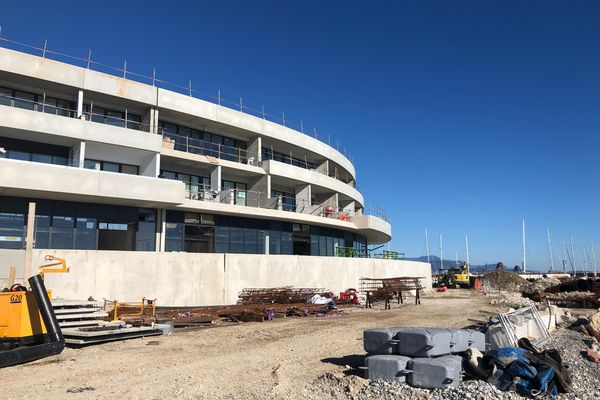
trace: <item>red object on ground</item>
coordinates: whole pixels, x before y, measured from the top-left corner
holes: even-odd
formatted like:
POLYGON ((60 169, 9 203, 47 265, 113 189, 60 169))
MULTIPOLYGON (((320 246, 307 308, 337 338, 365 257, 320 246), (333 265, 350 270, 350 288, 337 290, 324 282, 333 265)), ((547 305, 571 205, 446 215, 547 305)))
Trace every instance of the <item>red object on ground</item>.
POLYGON ((344 292, 340 292, 339 299, 340 302, 354 304, 356 305, 359 304, 358 296, 356 291, 346 291, 344 292))
POLYGON ((438 290, 435 291, 440 292, 444 292, 448 291, 448 290, 447 286, 443 286, 436 289, 438 290))
POLYGON ((589 348, 588 347, 587 354, 588 358, 592 361, 596 363, 600 363, 600 357, 593 349, 589 348))

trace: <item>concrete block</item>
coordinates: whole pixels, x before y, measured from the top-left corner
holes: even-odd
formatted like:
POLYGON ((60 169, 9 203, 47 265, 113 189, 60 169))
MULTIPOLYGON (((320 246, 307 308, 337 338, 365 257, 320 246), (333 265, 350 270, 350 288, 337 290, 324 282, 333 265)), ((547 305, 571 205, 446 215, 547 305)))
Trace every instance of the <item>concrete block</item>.
POLYGON ((451 352, 451 333, 448 329, 428 328, 408 328, 400 331, 397 335, 398 342, 397 346, 398 350, 398 354, 413 357, 433 357, 450 354, 451 352))
POLYGON ((461 356, 448 355, 436 358, 416 358, 409 362, 407 366, 411 371, 407 379, 408 384, 414 387, 430 389, 434 389, 444 387, 457 387, 460 382, 462 374, 462 360, 461 356))
POLYGON ((365 362, 366 372, 365 377, 370 380, 383 379, 393 381, 400 383, 405 383, 408 372, 407 369, 407 364, 412 360, 408 357, 396 355, 374 355, 365 358, 365 362))

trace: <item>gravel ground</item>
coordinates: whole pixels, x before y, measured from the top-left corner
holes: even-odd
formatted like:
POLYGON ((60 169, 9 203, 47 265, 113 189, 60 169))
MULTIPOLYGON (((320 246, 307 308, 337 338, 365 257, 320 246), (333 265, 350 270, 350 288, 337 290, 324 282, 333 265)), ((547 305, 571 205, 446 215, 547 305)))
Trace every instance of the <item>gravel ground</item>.
MULTIPOLYGON (((352 398, 356 399, 369 398, 385 400, 400 399, 455 400, 467 399, 480 400, 496 399, 500 400, 509 399, 523 399, 519 395, 513 392, 502 392, 486 382, 479 380, 469 380, 461 383, 458 388, 429 390, 413 388, 407 385, 383 381, 377 381, 371 382, 352 398)), ((582 334, 568 329, 559 329, 553 333, 546 347, 559 349, 564 363, 569 366, 573 382, 573 392, 559 395, 557 399, 579 400, 600 399, 600 365, 587 360, 581 353, 587 349, 584 340, 589 339, 582 334)))

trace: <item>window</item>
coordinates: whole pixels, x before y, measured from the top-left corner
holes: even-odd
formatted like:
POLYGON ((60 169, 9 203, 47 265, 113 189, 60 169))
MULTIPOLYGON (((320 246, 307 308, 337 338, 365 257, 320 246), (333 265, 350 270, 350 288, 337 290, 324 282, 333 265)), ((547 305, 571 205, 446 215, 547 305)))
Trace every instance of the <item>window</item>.
POLYGON ((178 180, 185 183, 185 188, 188 195, 190 199, 199 199, 201 200, 205 198, 205 191, 210 189, 210 179, 206 177, 185 174, 172 171, 165 170, 161 170, 161 176, 166 179, 178 180))
POLYGON ((246 205, 247 189, 247 185, 244 183, 223 180, 221 185, 223 191, 229 191, 229 196, 224 199, 224 202, 229 202, 233 204, 240 205, 246 205))
POLYGON ((24 214, 12 213, 0 213, 0 248, 13 249, 20 249, 24 248, 25 216, 24 214))
POLYGON ((74 218, 65 216, 53 216, 52 219, 51 234, 50 247, 58 249, 73 249, 74 243, 74 218))
POLYGON ((85 249, 92 250, 97 248, 97 220, 93 218, 76 218, 75 240, 74 247, 76 249, 85 249))
POLYGON ((118 163, 86 159, 84 162, 84 167, 88 169, 100 170, 108 172, 122 173, 126 174, 139 175, 139 166, 118 163))
POLYGON ((51 217, 47 215, 36 215, 35 220, 34 248, 45 249, 50 248, 50 223, 51 217))

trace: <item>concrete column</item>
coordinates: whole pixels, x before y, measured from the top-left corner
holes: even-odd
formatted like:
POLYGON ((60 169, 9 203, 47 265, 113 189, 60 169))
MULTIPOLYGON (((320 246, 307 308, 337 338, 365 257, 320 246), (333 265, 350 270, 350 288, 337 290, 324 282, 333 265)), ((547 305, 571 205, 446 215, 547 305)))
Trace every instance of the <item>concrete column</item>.
POLYGON ((248 185, 249 194, 247 192, 247 204, 248 206, 265 208, 268 203, 266 202, 271 195, 271 176, 267 174, 267 175, 262 176, 253 182, 248 185))
POLYGON ((143 120, 142 118, 142 123, 144 126, 144 130, 146 130, 151 133, 159 133, 157 132, 158 122, 158 109, 152 108, 150 108, 146 114, 145 113, 143 120))
POLYGON ((261 137, 256 137, 255 139, 248 141, 247 146, 247 155, 248 159, 254 158, 254 165, 258 166, 262 160, 262 141, 261 137))
POLYGON ((222 174, 221 166, 219 165, 218 165, 210 172, 211 190, 215 190, 220 192, 221 188, 222 174))
POLYGON ((264 254, 269 254, 270 242, 270 237, 268 233, 265 236, 265 243, 264 254))
POLYGON ((325 175, 329 175, 329 160, 325 159, 327 160, 325 160, 319 164, 318 162, 316 170, 321 173, 325 175))
POLYGON ((157 221, 156 244, 156 252, 165 252, 166 230, 166 209, 157 209, 157 221))
POLYGON ((80 120, 83 116, 83 90, 79 90, 78 92, 77 107, 77 118, 80 118, 80 120))
POLYGON ((73 166, 80 168, 84 168, 85 154, 85 149, 86 145, 85 141, 80 141, 71 148, 71 156, 73 164, 73 166))
POLYGON ((338 200, 338 195, 337 193, 333 193, 327 197, 321 202, 324 207, 332 207, 334 210, 334 212, 337 212, 339 207, 338 200))
POLYGON ((139 170, 141 176, 146 176, 155 178, 159 176, 160 172, 160 153, 155 153, 147 158, 145 163, 140 166, 139 170))
POLYGON ((300 185, 296 187, 296 206, 297 212, 308 213, 312 213, 313 210, 311 204, 311 187, 310 183, 305 185, 300 185))
POLYGON ((32 253, 34 245, 35 216, 36 212, 36 202, 29 202, 28 211, 26 237, 25 264, 24 262, 24 282, 27 282, 27 280, 32 274, 32 253))
POLYGON ((348 201, 346 202, 340 202, 340 206, 342 209, 341 211, 350 215, 351 216, 353 216, 355 213, 355 202, 353 201, 348 201))

